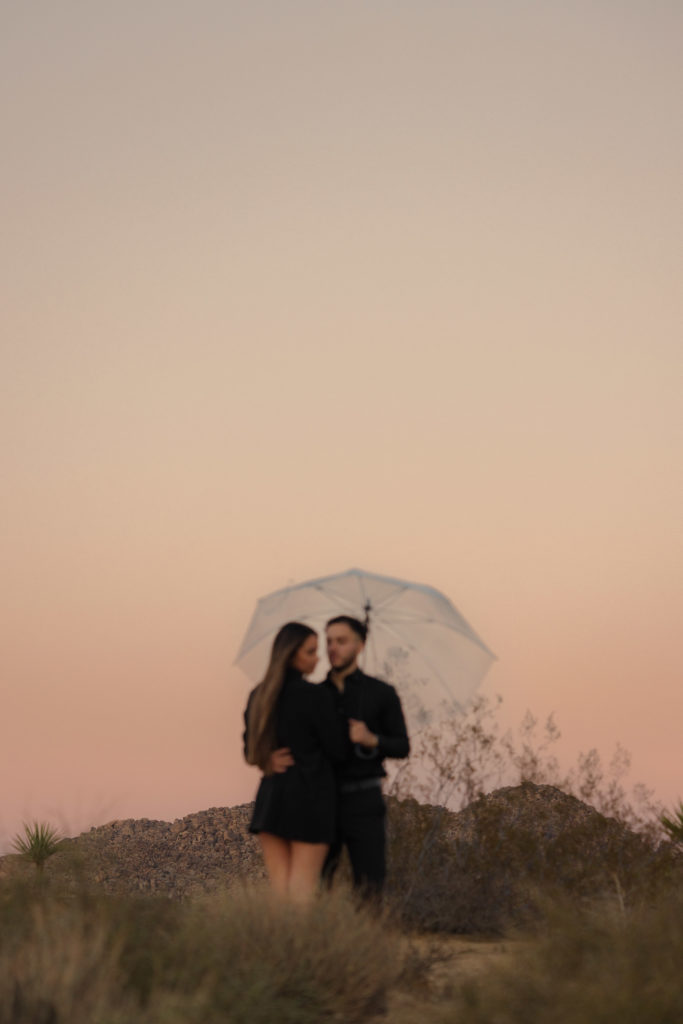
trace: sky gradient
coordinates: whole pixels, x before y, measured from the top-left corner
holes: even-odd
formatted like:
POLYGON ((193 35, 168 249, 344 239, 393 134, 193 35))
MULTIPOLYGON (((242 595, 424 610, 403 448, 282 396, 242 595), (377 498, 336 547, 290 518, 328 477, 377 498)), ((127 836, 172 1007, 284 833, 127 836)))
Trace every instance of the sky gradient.
POLYGON ((447 594, 499 658, 482 689, 503 695, 506 720, 556 711, 567 758, 594 745, 608 758, 618 740, 633 754, 633 779, 651 785, 666 803, 681 795, 683 478, 681 235, 683 9, 675 2, 492 0, 466 5, 437 2, 163 2, 53 5, 30 0, 3 13, 0 37, 4 146, 2 174, 2 530, 0 778, 0 849, 25 817, 50 817, 71 832, 116 817, 170 817, 252 799, 257 778, 240 760, 240 718, 249 683, 231 664, 258 597, 290 582, 356 567, 431 584, 447 594))

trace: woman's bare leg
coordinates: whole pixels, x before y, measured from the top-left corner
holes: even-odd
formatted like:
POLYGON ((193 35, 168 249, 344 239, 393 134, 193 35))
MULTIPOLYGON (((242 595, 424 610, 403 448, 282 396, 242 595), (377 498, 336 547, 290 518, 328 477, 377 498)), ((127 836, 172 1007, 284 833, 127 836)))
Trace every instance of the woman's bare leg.
POLYGON ((260 832, 259 837, 265 865, 271 888, 275 894, 284 898, 288 896, 291 867, 291 842, 266 832, 260 832))
POLYGON ((289 896, 291 900, 301 903, 309 902, 313 898, 319 884, 322 868, 329 848, 329 844, 316 844, 304 842, 291 841, 291 856, 289 872, 289 896))

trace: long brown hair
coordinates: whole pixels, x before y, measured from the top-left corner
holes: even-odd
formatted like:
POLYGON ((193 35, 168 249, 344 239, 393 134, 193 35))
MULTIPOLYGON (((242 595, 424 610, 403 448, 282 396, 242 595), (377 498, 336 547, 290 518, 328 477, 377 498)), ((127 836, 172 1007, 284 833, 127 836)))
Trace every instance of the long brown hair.
POLYGON ((274 639, 269 664, 264 677, 254 691, 249 708, 247 735, 247 761, 266 771, 270 755, 276 747, 275 720, 275 706, 283 685, 287 669, 295 653, 310 636, 315 634, 314 630, 300 622, 289 622, 280 629, 274 639))

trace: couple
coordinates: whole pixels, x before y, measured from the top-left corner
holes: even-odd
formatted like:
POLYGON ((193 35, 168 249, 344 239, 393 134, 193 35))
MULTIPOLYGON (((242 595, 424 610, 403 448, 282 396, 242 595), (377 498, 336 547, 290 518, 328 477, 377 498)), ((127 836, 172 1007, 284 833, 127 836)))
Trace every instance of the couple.
POLYGON ((323 682, 315 685, 303 678, 314 671, 318 658, 318 637, 314 630, 298 621, 285 624, 276 635, 264 680, 250 694, 245 714, 244 748, 246 760, 263 771, 249 831, 258 834, 271 887, 277 894, 304 902, 313 897, 322 873, 330 884, 345 845, 349 853, 355 887, 367 895, 379 895, 385 878, 385 807, 381 789, 384 757, 406 758, 410 750, 400 699, 392 686, 362 672, 357 665, 367 637, 367 625, 352 617, 343 614, 327 622, 326 637, 330 672, 323 682))

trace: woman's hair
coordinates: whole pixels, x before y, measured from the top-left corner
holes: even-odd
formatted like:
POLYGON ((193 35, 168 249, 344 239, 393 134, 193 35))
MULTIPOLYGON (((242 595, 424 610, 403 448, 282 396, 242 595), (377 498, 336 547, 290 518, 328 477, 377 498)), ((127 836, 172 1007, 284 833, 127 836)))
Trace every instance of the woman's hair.
POLYGON ((269 664, 264 677, 254 691, 249 707, 247 729, 247 762, 256 765, 265 773, 270 755, 276 747, 275 720, 275 706, 283 685, 287 669, 294 655, 308 637, 315 634, 314 630, 300 622, 289 622, 281 628, 274 639, 269 664))

